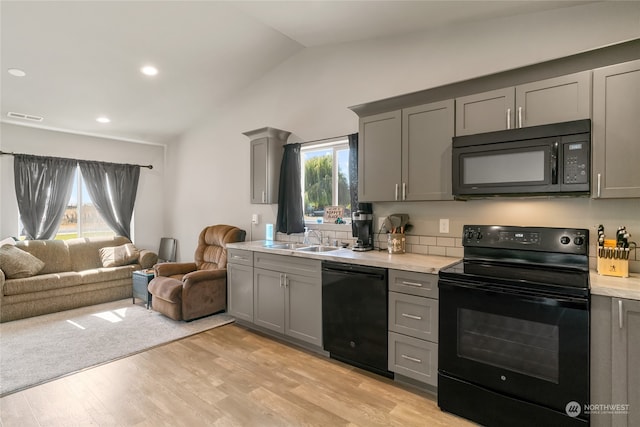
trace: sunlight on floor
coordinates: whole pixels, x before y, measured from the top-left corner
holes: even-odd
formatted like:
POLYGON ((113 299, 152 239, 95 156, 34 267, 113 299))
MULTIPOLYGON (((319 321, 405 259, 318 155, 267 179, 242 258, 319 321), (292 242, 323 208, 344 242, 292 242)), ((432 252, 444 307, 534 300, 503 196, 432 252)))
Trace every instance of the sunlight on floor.
POLYGON ((85 330, 86 328, 79 324, 71 320, 67 320, 67 322, 74 326, 75 326, 80 329, 85 330))
POLYGON ((113 323, 122 322, 126 315, 127 308, 123 308, 116 310, 110 311, 94 314, 93 316, 106 320, 113 323))

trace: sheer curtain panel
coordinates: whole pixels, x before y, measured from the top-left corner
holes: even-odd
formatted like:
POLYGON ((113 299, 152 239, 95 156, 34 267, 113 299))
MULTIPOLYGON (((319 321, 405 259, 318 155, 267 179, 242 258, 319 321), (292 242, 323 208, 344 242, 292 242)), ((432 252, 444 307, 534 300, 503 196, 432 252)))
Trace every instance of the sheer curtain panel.
POLYGON ((107 224, 118 234, 131 239, 130 226, 136 197, 140 171, 140 165, 121 164, 87 161, 78 161, 80 169, 89 194, 97 210, 107 224))
POLYGON ((27 239, 52 239, 56 234, 72 192, 73 177, 77 164, 77 160, 17 154, 14 157, 14 179, 17 202, 20 216, 27 239))

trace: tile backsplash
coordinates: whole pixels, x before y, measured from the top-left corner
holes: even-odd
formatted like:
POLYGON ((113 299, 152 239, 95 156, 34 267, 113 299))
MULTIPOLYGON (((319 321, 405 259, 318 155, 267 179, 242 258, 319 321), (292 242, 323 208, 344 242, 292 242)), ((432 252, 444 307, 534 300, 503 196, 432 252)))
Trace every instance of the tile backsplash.
MULTIPOLYGON (((409 253, 455 257, 463 257, 462 238, 421 235, 407 233, 405 251, 409 253)), ((354 245, 355 239, 352 235, 350 226, 326 226, 316 230, 322 233, 323 244, 327 244, 327 239, 331 245, 337 240, 338 244, 348 244, 350 248, 354 245)), ((304 233, 298 233, 289 235, 282 233, 276 233, 275 240, 279 241, 302 242, 304 238, 304 233)), ((387 250, 387 234, 374 234, 374 246, 376 249, 387 250)), ((318 244, 316 233, 312 233, 310 237, 312 244, 318 244)))

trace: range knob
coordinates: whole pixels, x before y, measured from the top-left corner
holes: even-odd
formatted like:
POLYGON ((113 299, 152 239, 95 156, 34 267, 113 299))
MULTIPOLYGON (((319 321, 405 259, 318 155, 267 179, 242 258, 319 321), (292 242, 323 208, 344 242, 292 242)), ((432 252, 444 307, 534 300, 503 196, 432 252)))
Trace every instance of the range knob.
POLYGON ((465 234, 465 237, 469 239, 473 239, 473 238, 475 234, 473 230, 467 230, 465 234))
POLYGON ((560 243, 565 245, 570 243, 571 241, 570 237, 566 236, 562 236, 560 240, 560 243))
POLYGON ((481 239, 483 238, 483 234, 479 231, 477 234, 476 239, 480 240, 481 239))
POLYGON ((580 236, 578 236, 574 238, 574 244, 578 246, 580 246, 584 244, 584 237, 580 236))

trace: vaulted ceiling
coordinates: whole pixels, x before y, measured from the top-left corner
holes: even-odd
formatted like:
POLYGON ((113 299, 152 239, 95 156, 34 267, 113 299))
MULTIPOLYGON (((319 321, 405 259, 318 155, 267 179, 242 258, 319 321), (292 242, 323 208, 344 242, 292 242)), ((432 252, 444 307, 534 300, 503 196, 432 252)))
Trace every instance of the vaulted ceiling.
POLYGON ((152 1, 2 1, 0 5, 1 32, 0 81, 2 121, 12 123, 139 141, 166 142, 186 131, 211 110, 293 55, 306 48, 394 36, 433 29, 438 27, 571 6, 590 2, 572 1, 152 1), (148 63, 160 70, 156 76, 145 76, 139 69, 148 63), (19 77, 8 73, 9 69, 23 70, 26 75, 19 77), (95 120, 101 116, 109 117, 110 123, 100 123, 95 120))

